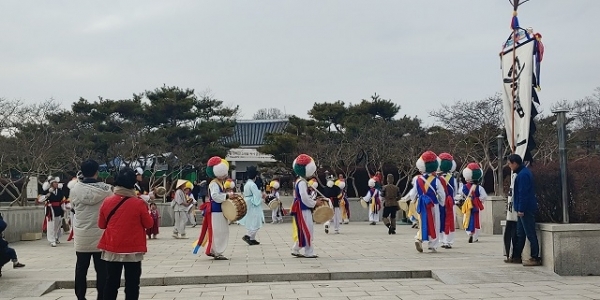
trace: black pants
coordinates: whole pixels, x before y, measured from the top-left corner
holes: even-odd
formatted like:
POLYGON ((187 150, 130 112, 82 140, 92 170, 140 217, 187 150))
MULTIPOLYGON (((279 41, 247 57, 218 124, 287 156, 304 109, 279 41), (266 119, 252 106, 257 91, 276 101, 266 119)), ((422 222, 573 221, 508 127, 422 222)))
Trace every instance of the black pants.
POLYGON ((389 207, 384 207, 383 212, 383 218, 384 224, 389 225, 390 225, 391 229, 396 227, 396 223, 395 221, 398 209, 399 208, 395 206, 391 206, 389 207), (389 216, 389 221, 388 219, 389 216))
POLYGON ((97 299, 102 300, 103 296, 104 288, 107 276, 106 265, 105 261, 101 260, 101 252, 91 252, 87 253, 83 252, 76 252, 77 262, 76 260, 75 279, 75 293, 78 300, 82 300, 86 299, 87 283, 87 275, 90 264, 90 261, 93 257, 94 264, 94 268, 96 272, 96 277, 97 299))
POLYGON ((505 256, 509 258, 514 258, 514 254, 517 243, 517 221, 506 221, 504 236, 505 256), (512 248, 512 253, 511 251, 512 248))
POLYGON ((517 226, 517 244, 513 252, 514 258, 522 258, 522 252, 524 248, 526 240, 529 240, 531 249, 530 254, 531 258, 536 260, 540 260, 539 253, 539 244, 536 231, 535 214, 532 212, 524 212, 524 216, 518 217, 517 226))
POLYGON ((140 279, 142 270, 141 266, 141 262, 106 262, 107 270, 108 274, 104 291, 104 300, 116 300, 117 298, 121 278, 122 270, 125 269, 125 300, 135 300, 139 299, 140 285, 140 279))

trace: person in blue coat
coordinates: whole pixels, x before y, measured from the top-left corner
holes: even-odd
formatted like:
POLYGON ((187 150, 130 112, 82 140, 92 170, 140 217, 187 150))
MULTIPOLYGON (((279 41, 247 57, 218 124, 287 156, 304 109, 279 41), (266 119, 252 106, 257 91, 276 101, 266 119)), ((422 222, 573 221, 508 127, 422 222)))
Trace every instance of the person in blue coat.
POLYGON ((2 277, 1 267, 9 261, 13 261, 13 268, 21 268, 26 266, 19 262, 17 256, 16 251, 12 248, 8 246, 10 244, 4 238, 3 233, 7 227, 7 223, 4 221, 2 213, 0 213, 0 277, 2 277))
POLYGON ((517 174, 514 184, 513 191, 513 207, 516 212, 518 217, 517 224, 517 243, 513 252, 513 263, 521 263, 525 266, 537 266, 541 265, 541 259, 539 255, 539 245, 536 230, 535 215, 537 211, 537 200, 535 194, 535 187, 533 175, 529 169, 524 166, 522 158, 517 154, 511 154, 508 158, 509 166, 513 172, 517 174), (526 239, 529 240, 531 248, 531 258, 526 261, 522 261, 522 253, 526 239))
POLYGON ((255 181, 259 176, 259 174, 255 167, 251 166, 247 170, 246 172, 248 179, 244 187, 244 192, 243 193, 247 208, 247 214, 238 222, 242 225, 244 225, 247 230, 247 234, 242 239, 250 245, 258 245, 261 243, 256 240, 256 235, 258 231, 262 226, 265 221, 264 218, 264 213, 262 208, 262 204, 265 196, 260 190, 255 181))

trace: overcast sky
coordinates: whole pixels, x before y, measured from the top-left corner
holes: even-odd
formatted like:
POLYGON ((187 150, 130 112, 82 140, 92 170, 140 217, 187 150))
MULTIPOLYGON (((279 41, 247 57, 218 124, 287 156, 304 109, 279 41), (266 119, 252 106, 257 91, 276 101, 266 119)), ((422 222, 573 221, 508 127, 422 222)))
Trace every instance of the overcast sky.
MULTIPOLYGON (((313 103, 340 100, 355 103, 376 93, 401 105, 401 114, 417 115, 431 123, 427 112, 445 102, 481 99, 501 90, 499 48, 510 33, 511 7, 507 0, 440 0, 418 1, 413 0, 365 1, 346 0, 182 1, 128 0, 124 1, 3 1, 0 10, 0 97, 34 102, 53 97, 67 107, 81 96, 94 101, 99 96, 111 99, 129 99, 132 93, 156 88, 164 84, 193 88, 199 93, 208 90, 217 98, 230 105, 239 104, 244 117, 249 119, 258 108, 273 107, 304 117, 313 103)), ((521 27, 531 27, 542 34, 546 50, 542 67, 541 79, 543 108, 548 112, 550 104, 562 99, 577 99, 592 94, 594 88, 600 85, 600 33, 600 0, 532 0, 519 8, 521 27)))

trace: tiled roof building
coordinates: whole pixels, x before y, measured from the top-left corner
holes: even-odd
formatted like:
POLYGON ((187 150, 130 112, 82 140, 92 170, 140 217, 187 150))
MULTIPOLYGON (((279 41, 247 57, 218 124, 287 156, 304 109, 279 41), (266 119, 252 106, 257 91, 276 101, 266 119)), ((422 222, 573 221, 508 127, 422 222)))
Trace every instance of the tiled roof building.
POLYGON ((236 123, 234 135, 225 139, 226 142, 239 142, 242 148, 257 148, 263 145, 264 139, 267 133, 278 133, 283 132, 285 128, 290 122, 286 119, 279 119, 277 120, 238 120, 236 123))
POLYGON ((270 155, 262 154, 256 150, 264 144, 264 139, 268 133, 278 133, 283 132, 289 123, 288 119, 278 119, 274 120, 237 120, 234 135, 225 139, 225 142, 240 142, 240 147, 235 149, 231 149, 225 159, 234 167, 232 171, 231 177, 240 181, 245 179, 245 172, 249 166, 257 166, 258 163, 265 162, 272 162, 276 161, 270 155))

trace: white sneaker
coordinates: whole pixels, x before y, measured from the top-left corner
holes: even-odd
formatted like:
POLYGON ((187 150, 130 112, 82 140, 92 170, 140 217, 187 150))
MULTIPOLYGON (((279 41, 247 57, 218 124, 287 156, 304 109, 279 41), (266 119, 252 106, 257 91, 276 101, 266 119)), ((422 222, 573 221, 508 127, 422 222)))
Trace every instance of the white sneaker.
POLYGON ((52 242, 51 244, 50 242, 51 247, 56 247, 57 246, 56 242, 52 242))

